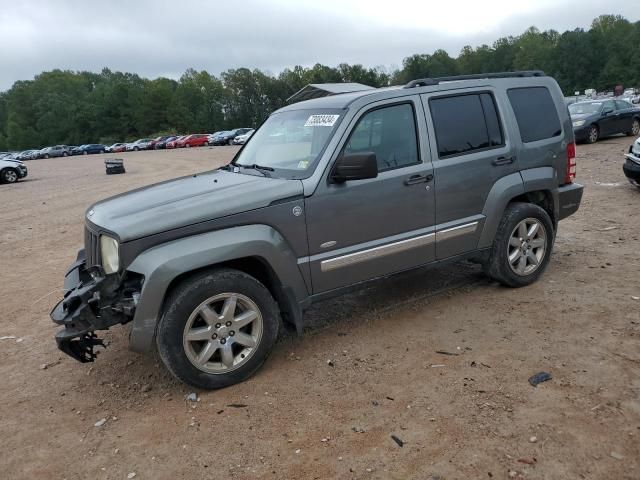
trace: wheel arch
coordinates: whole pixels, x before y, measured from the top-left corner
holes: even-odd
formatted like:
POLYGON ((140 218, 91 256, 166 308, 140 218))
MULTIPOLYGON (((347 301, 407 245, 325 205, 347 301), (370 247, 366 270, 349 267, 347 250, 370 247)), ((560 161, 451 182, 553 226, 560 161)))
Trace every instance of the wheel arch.
POLYGON ((294 253, 280 234, 268 225, 247 225, 184 238, 153 247, 139 255, 126 270, 141 274, 145 278, 133 321, 130 338, 130 348, 135 351, 145 352, 153 348, 157 325, 162 313, 167 295, 180 281, 194 274, 223 267, 236 269, 253 276, 264 284, 274 297, 286 320, 294 324, 299 331, 302 326, 302 315, 300 304, 309 294, 294 253))
POLYGON ((492 245, 502 217, 509 204, 516 202, 522 202, 536 204, 545 210, 549 215, 555 230, 559 218, 558 185, 556 170, 552 167, 540 167, 521 171, 503 177, 496 182, 489 193, 483 211, 486 219, 478 243, 478 249, 488 248, 492 245))

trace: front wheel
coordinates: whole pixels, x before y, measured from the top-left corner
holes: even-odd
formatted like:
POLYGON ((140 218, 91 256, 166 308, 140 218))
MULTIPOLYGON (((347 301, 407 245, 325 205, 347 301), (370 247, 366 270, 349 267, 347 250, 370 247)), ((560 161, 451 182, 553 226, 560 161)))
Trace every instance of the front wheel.
POLYGON ((499 225, 490 254, 489 260, 484 266, 485 273, 491 278, 508 287, 520 287, 528 285, 536 281, 543 273, 549 262, 554 240, 554 231, 552 222, 547 212, 537 205, 526 203, 513 203, 508 206, 499 225))
POLYGON ((280 326, 280 317, 277 305, 267 288, 254 278, 238 270, 221 269, 193 276, 179 284, 170 294, 166 303, 167 307, 158 326, 157 344, 160 357, 170 372, 178 379, 192 386, 204 389, 217 389, 241 382, 255 373, 265 361, 277 339, 280 326))
POLYGON ((231 146, 232 144, 233 146, 233 139, 229 139, 227 142, 227 144, 231 146))
POLYGON ((204 146, 208 147, 209 146, 209 142, 207 141, 205 141, 204 144, 204 146))
POLYGON ((640 120, 636 119, 634 119, 631 126, 630 130, 627 133, 627 135, 632 136, 638 136, 640 133, 640 120))
POLYGON ((0 180, 4 183, 12 184, 18 181, 18 176, 17 172, 13 169, 11 168, 7 168, 2 171, 0 176, 0 180))
POLYGON ((596 125, 592 125, 589 129, 587 139, 588 143, 593 144, 597 142, 599 138, 599 130, 597 126, 596 125))
POLYGON ((68 155, 68 153, 67 152, 63 152, 62 156, 65 157, 69 156, 68 155))
POLYGON ((140 150, 139 147, 136 146, 136 148, 135 146, 133 150, 135 151, 139 151, 140 150))

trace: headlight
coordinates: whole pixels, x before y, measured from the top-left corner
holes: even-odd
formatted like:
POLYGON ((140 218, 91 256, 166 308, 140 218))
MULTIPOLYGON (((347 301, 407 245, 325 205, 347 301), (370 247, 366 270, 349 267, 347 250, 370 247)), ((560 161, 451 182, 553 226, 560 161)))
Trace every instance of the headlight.
POLYGON ((585 120, 576 120, 578 121, 573 121, 573 127, 579 127, 585 124, 585 120))
POLYGON ((119 245, 117 240, 111 237, 104 235, 100 235, 100 243, 102 263, 105 273, 109 274, 117 272, 119 269, 119 245))

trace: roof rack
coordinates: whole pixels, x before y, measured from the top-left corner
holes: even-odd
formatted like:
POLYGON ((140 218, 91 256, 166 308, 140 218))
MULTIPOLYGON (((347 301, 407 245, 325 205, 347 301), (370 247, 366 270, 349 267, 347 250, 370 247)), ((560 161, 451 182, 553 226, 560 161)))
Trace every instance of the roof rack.
POLYGON ((481 79, 503 78, 524 77, 538 77, 545 76, 544 72, 540 70, 531 70, 527 71, 502 72, 492 73, 486 73, 443 77, 416 79, 411 81, 404 85, 405 89, 423 86, 430 86, 437 85, 442 82, 481 79))

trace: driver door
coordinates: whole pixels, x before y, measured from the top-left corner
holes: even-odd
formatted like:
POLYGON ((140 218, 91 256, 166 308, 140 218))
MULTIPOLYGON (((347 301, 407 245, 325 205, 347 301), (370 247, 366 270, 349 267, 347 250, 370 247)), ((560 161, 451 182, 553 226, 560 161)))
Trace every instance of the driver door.
POLYGON ((380 102, 365 108, 352 120, 347 140, 333 158, 333 163, 340 154, 371 152, 376 154, 379 172, 377 178, 336 183, 331 180, 331 168, 328 168, 315 193, 305 200, 310 258, 309 259, 314 293, 320 293, 428 263, 435 259, 435 207, 433 183, 433 172, 426 136, 423 111, 419 99, 411 97, 410 100, 380 102))

